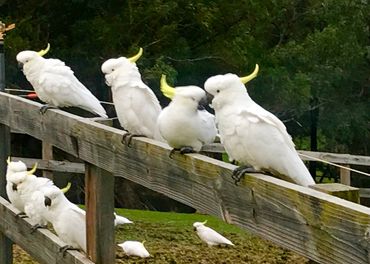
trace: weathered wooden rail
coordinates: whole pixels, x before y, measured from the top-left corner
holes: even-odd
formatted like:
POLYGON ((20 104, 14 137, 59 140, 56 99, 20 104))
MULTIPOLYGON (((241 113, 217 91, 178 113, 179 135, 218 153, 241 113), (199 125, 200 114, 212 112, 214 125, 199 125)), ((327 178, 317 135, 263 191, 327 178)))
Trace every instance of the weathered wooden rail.
MULTIPOLYGON (((298 152, 302 160, 307 161, 316 161, 321 160, 332 163, 344 165, 346 167, 350 169, 351 165, 370 166, 370 157, 366 156, 345 154, 330 153, 324 152, 318 152, 298 150, 298 152)), ((201 150, 205 152, 216 153, 225 153, 225 150, 222 144, 218 143, 215 143, 204 146, 201 150)), ((347 185, 351 185, 351 175, 350 171, 344 168, 340 168, 340 183, 347 185)))
MULTIPOLYGON (((122 144, 121 139, 124 132, 59 110, 49 110, 44 116, 39 113, 41 104, 0 92, 0 126, 7 129, 14 128, 46 142, 85 161, 86 166, 88 255, 94 262, 107 264, 114 263, 114 235, 112 214, 113 210, 113 176, 126 178, 204 212, 247 229, 262 237, 320 263, 370 263, 370 208, 365 207, 315 190, 303 187, 261 174, 250 174, 243 179, 240 185, 236 186, 231 178, 232 171, 236 166, 198 154, 169 156, 170 149, 166 144, 145 138, 134 138, 131 147, 122 144)), ((50 262, 44 257, 37 253, 40 249, 21 243, 21 237, 26 231, 20 227, 26 225, 23 220, 14 217, 14 208, 1 198, 0 203, 0 233, 20 245, 41 263, 68 263, 54 260, 50 262)), ((51 248, 48 253, 57 260, 59 243, 48 231, 35 231, 36 236, 45 235, 41 238, 28 238, 43 246, 49 243, 51 248)), ((82 257, 73 251, 68 251, 69 263, 89 263, 79 262, 82 257)), ((7 245, 0 235, 0 252, 7 252, 7 245)), ((7 151, 1 151, 0 156, 0 164, 4 165, 7 151)), ((1 184, 5 180, 0 177, 1 184)))

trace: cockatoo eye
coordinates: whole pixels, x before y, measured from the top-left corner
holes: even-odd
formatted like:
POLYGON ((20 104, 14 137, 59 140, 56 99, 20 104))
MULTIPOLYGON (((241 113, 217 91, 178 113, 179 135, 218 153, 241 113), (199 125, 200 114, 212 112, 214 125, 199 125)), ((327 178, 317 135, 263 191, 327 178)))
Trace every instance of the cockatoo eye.
POLYGON ((219 89, 215 91, 218 93, 221 91, 219 89))

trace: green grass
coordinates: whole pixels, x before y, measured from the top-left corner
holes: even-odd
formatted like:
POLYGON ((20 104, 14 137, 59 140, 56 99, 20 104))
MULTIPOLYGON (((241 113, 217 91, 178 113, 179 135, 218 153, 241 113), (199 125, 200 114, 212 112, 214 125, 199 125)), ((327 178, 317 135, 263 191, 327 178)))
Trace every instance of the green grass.
MULTIPOLYGON (((152 256, 146 259, 142 259, 125 255, 121 248, 116 245, 116 263, 154 263, 158 264, 175 263, 182 263, 186 264, 195 263, 205 264, 248 263, 254 264, 263 263, 281 264, 306 263, 307 259, 299 256, 288 250, 282 249, 254 236, 243 230, 233 225, 227 224, 220 220, 211 216, 200 214, 186 214, 166 212, 147 211, 126 209, 116 209, 116 213, 132 220, 134 224, 121 225, 116 227, 116 244, 129 240, 146 241, 145 246, 152 256), (209 247, 200 240, 193 229, 193 223, 197 221, 202 222, 207 219, 207 225, 231 240, 236 246, 209 247)), ((34 264, 27 255, 18 249, 16 249, 16 255, 15 263, 24 264, 34 264)))
POLYGON ((116 238, 117 244, 126 240, 131 240, 146 241, 145 246, 152 255, 149 259, 128 258, 117 246, 117 263, 228 263, 305 263, 306 259, 298 256, 287 250, 279 248, 248 233, 244 230, 232 225, 226 223, 214 217, 201 214, 189 214, 121 209, 117 209, 116 212, 134 221, 134 224, 120 226, 116 228, 116 238), (231 240, 235 245, 235 247, 209 247, 199 239, 193 229, 193 223, 197 221, 202 222, 207 219, 207 225, 231 240))

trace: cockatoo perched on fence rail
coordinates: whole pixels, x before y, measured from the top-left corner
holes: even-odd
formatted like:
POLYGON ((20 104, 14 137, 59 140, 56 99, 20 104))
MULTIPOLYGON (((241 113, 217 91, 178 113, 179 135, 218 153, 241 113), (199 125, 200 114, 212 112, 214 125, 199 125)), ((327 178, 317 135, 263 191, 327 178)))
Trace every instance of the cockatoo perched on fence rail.
POLYGON ((158 118, 158 124, 159 130, 163 138, 167 141, 170 146, 174 148, 171 152, 171 155, 174 150, 180 150, 181 154, 201 151, 202 145, 214 142, 217 134, 217 129, 215 123, 215 117, 203 108, 201 104, 206 104, 207 100, 205 91, 199 87, 195 86, 184 86, 173 88, 167 84, 165 75, 162 75, 161 82, 161 90, 164 95, 172 100, 166 108, 164 108, 158 118))
MULTIPOLYGON (((258 70, 257 64, 255 70, 251 75, 240 78, 234 74, 217 75, 209 78, 205 83, 205 90, 213 96, 212 105, 214 109, 221 139, 227 153, 231 159, 239 162, 243 165, 250 165, 256 170, 268 171, 277 176, 300 185, 307 186, 315 184, 313 179, 303 162, 299 157, 291 137, 287 132, 285 125, 274 115, 263 108, 253 101, 248 94, 244 84, 256 77, 258 70)), ((247 167, 241 166, 234 171, 233 176, 237 183, 245 172, 252 172, 247 167)))
POLYGON ((67 245, 59 249, 63 252, 69 249, 80 249, 86 252, 86 232, 85 211, 81 209, 76 205, 69 201, 65 196, 62 190, 54 188, 50 188, 42 190, 44 195, 44 200, 43 202, 46 208, 47 212, 45 215, 47 220, 51 223, 55 231, 59 238, 67 244, 67 245))
POLYGON ((207 220, 203 222, 195 222, 193 225, 194 229, 201 240, 207 244, 209 246, 225 245, 229 245, 234 246, 234 245, 231 241, 220 234, 214 230, 204 225, 207 223, 207 220))
MULTIPOLYGON (((38 228, 42 228, 46 226, 48 222, 47 218, 48 219, 47 215, 48 211, 44 203, 45 198, 44 193, 50 192, 53 189, 59 192, 59 188, 53 184, 49 185, 45 185, 40 188, 33 190, 32 194, 29 198, 29 200, 25 201, 25 211, 26 215, 30 218, 31 222, 33 225, 32 232, 38 228)), ((68 192, 72 184, 69 182, 66 187, 60 190, 64 193, 68 192)))
MULTIPOLYGON (((21 198, 20 194, 17 190, 17 186, 13 182, 17 177, 17 173, 26 172, 27 168, 26 164, 21 161, 11 161, 10 157, 9 156, 7 160, 6 185, 6 191, 8 198, 12 205, 18 209, 21 213, 18 215, 24 215, 24 204, 21 198)), ((31 173, 33 173, 32 170, 31 173)))
POLYGON ((158 116, 161 111, 161 107, 157 98, 152 90, 142 81, 140 73, 136 65, 136 61, 142 56, 142 47, 139 51, 135 56, 129 58, 123 57, 109 59, 102 64, 101 69, 104 74, 105 74, 106 84, 111 87, 113 101, 117 114, 118 119, 121 125, 128 133, 123 136, 128 146, 133 136, 143 136, 162 141, 163 140, 159 134, 156 124, 158 116))
POLYGON ((77 107, 106 118, 107 117, 105 109, 101 105, 97 98, 76 78, 72 70, 63 62, 58 59, 46 59, 42 57, 48 52, 50 47, 49 43, 47 49, 37 52, 28 50, 19 52, 16 58, 19 64, 23 68, 23 72, 27 79, 32 85, 38 97, 47 104, 40 109, 41 113, 45 113, 47 109, 58 107, 77 107))

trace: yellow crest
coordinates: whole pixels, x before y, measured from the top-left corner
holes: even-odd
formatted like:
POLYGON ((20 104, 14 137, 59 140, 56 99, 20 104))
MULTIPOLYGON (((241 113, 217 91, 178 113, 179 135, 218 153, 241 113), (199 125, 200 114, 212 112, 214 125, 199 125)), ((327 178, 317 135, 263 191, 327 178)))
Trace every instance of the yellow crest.
POLYGON ((166 81, 166 75, 164 75, 162 74, 160 82, 160 86, 161 92, 168 98, 172 100, 175 94, 175 88, 168 85, 168 83, 166 81))

